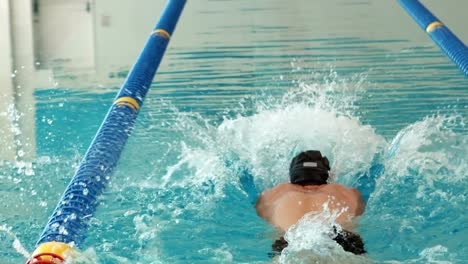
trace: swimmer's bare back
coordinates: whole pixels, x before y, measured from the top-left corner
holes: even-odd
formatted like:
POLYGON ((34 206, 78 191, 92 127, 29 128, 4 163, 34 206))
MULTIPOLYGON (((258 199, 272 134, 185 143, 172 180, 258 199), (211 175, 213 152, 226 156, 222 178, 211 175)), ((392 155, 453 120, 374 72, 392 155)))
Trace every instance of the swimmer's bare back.
POLYGON ((282 231, 286 231, 290 226, 294 224, 306 214, 310 212, 316 212, 321 213, 324 209, 325 203, 330 211, 343 211, 335 221, 345 229, 351 231, 354 226, 354 219, 364 212, 365 203, 363 201, 361 195, 357 189, 351 188, 338 184, 308 185, 304 186, 288 183, 282 183, 271 189, 264 191, 257 201, 256 206, 257 214, 273 225, 277 227, 282 231))

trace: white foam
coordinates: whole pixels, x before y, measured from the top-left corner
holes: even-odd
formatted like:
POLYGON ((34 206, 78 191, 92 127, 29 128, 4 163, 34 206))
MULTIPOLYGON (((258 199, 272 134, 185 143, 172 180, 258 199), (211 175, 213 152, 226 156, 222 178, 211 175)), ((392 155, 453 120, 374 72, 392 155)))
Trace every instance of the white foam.
POLYGON ((448 201, 454 197, 433 186, 435 182, 442 182, 452 184, 459 182, 463 182, 468 176, 468 164, 465 159, 468 155, 468 135, 453 132, 453 127, 461 127, 465 122, 463 116, 455 115, 437 115, 424 118, 423 120, 410 125, 401 130, 396 137, 399 141, 396 148, 392 149, 390 157, 385 163, 386 172, 379 180, 374 193, 371 197, 377 197, 386 190, 386 186, 394 184, 411 175, 416 176, 421 183, 416 198, 422 198, 429 194, 432 196, 437 196, 448 201))
MULTIPOLYGON (((262 189, 287 180, 290 159, 301 150, 318 149, 332 161, 332 175, 337 178, 364 170, 370 165, 374 155, 387 145, 384 138, 376 134, 371 126, 362 124, 359 119, 353 114, 356 108, 355 103, 363 89, 364 77, 360 76, 353 79, 339 79, 332 70, 328 76, 318 82, 300 82, 286 91, 283 95, 269 95, 264 91, 257 95, 243 99, 238 109, 228 111, 236 113, 224 117, 224 121, 220 125, 196 113, 184 113, 164 102, 163 107, 173 109, 173 123, 167 125, 173 132, 182 135, 182 139, 169 143, 172 151, 178 152, 177 161, 167 161, 167 168, 162 179, 165 187, 167 184, 196 187, 209 182, 213 183, 214 192, 211 196, 222 197, 224 185, 238 182, 238 175, 224 164, 232 157, 251 170, 256 182, 262 189)), ((206 193, 199 193, 206 198, 206 193)), ((192 188, 193 193, 198 188, 192 188)))
POLYGON ((293 225, 286 233, 284 237, 288 244, 279 258, 279 263, 366 263, 370 262, 365 256, 357 256, 351 253, 344 251, 342 247, 331 238, 335 232, 334 227, 338 233, 341 229, 340 225, 336 223, 336 220, 344 211, 330 210, 327 202, 323 206, 323 211, 319 213, 315 212, 308 213, 299 220, 297 224, 293 225))

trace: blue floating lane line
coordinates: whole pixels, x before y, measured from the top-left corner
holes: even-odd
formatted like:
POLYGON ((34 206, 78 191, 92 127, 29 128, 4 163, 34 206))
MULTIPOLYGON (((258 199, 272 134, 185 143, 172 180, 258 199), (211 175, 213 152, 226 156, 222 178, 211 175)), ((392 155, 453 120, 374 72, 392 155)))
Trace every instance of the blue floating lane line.
POLYGON ((419 26, 429 34, 432 39, 461 70, 468 77, 468 47, 453 33, 434 15, 418 0, 399 0, 400 5, 410 14, 419 26))
POLYGON ((121 153, 134 125, 137 115, 154 77, 185 4, 187 0, 169 0, 157 24, 146 43, 136 62, 123 85, 90 146, 87 151, 76 172, 51 216, 42 234, 37 242, 38 246, 46 242, 74 243, 78 248, 84 240, 88 224, 96 209, 99 197, 103 192, 119 159, 121 153))

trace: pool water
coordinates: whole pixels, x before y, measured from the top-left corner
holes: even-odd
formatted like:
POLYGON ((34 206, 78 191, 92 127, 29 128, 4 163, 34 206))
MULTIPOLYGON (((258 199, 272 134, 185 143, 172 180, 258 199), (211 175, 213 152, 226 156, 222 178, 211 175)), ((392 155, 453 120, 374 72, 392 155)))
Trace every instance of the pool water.
MULTIPOLYGON (((408 263, 465 263, 468 257, 465 239, 468 234, 466 204, 468 165, 468 96, 466 79, 395 3, 321 1, 212 1, 204 0, 197 4, 188 4, 185 13, 205 16, 193 29, 189 20, 182 20, 139 116, 133 133, 129 140, 96 214, 92 219, 83 249, 83 263, 408 263), (239 171, 244 168, 249 170, 258 189, 263 190, 287 180, 289 161, 298 152, 307 149, 319 149, 331 160, 334 181, 359 188, 364 180, 374 184, 358 229, 365 242, 368 253, 365 257, 353 256, 343 251, 324 237, 319 220, 306 219, 288 232, 287 237, 297 238, 283 254, 275 259, 268 257, 272 242, 278 235, 274 229, 258 217, 239 181, 239 171), (365 178, 364 174, 375 164, 382 164, 386 171, 375 180, 365 178), (194 41, 178 41, 176 36, 190 31, 194 41), (389 25, 389 16, 404 28, 389 25)), ((33 249, 41 231, 95 134, 123 80, 129 65, 120 65, 107 80, 86 85, 70 71, 65 72, 57 87, 38 88, 34 91, 37 152, 33 161, 2 162, 0 168, 0 263, 21 263, 33 249)), ((451 20, 454 32, 464 24, 460 15, 458 20, 451 20)), ((451 6, 455 17, 460 6, 451 6)))

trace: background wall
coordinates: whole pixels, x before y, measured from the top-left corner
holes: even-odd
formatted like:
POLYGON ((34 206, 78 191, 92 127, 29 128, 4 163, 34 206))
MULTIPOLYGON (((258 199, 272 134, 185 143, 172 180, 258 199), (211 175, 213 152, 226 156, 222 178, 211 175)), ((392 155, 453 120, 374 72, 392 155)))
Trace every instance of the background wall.
MULTIPOLYGON (((118 72, 125 73, 130 68, 144 44, 167 0, 0 0, 0 90, 2 98, 0 102, 0 144, 7 146, 0 151, 0 157, 12 157, 12 153, 20 150, 24 153, 34 153, 35 126, 34 91, 43 88, 50 89, 56 87, 78 88, 113 87, 121 85, 121 78, 108 78, 118 72), (14 117, 12 109, 16 109, 18 114, 14 117), (20 138, 15 143, 15 132, 20 138)), ((370 39, 400 39, 406 41, 385 48, 401 51, 422 44, 428 46, 434 45, 429 38, 398 5, 398 1, 348 0, 345 5, 341 0, 320 1, 292 0, 285 10, 282 0, 238 0, 230 3, 227 11, 225 1, 188 1, 175 35, 171 40, 168 52, 182 52, 189 47, 200 47, 217 49, 245 43, 253 35, 245 33, 259 28, 273 32, 268 38, 282 40, 293 33, 280 29, 294 26, 296 22, 284 14, 292 13, 303 21, 311 21, 306 25, 302 25, 301 29, 308 38, 327 36, 354 37, 370 39), (258 8, 264 8, 266 2, 271 8, 270 16, 258 16, 258 8)), ((468 43, 468 32, 465 28, 468 1, 454 0, 424 0, 426 5, 466 43, 468 43)), ((247 64, 243 70, 255 72, 255 64, 247 64)), ((310 44, 305 41, 297 44, 300 50, 310 44)), ((261 42, 264 35, 255 33, 253 37, 261 42)), ((224 64, 216 66, 230 68, 229 59, 224 64)), ((196 68, 191 61, 187 61, 187 68, 196 68)), ((161 70, 171 61, 163 60, 161 70)), ((262 53, 260 46, 251 52, 262 53)))
MULTIPOLYGON (((53 69, 57 72, 72 70, 77 73, 89 71, 96 75, 98 79, 104 81, 110 72, 130 67, 138 54, 166 2, 165 0, 135 0, 19 0, 19 2, 34 2, 34 54, 36 60, 40 62, 37 69, 53 69)), ((346 5, 339 4, 335 1, 320 1, 320 6, 312 2, 304 0, 296 0, 291 3, 289 12, 295 12, 297 16, 309 18, 311 22, 304 32, 316 32, 317 36, 329 32, 340 32, 344 35, 350 32, 355 35, 357 30, 361 33, 360 37, 374 38, 397 37, 418 42, 424 40, 431 43, 427 36, 398 5, 398 1, 351 1, 346 5), (382 12, 379 21, 372 14, 377 10, 388 10, 388 12, 382 12)), ((239 25, 289 26, 294 25, 295 21, 283 20, 280 12, 268 17, 255 16, 255 8, 265 0, 256 1, 238 1, 238 6, 232 16, 225 15, 223 1, 210 1, 206 4, 201 4, 195 1, 188 1, 176 34, 171 43, 171 48, 182 48, 188 44, 192 46, 209 41, 220 46, 238 44, 245 41, 243 32, 234 32, 227 28, 223 38, 210 40, 210 32, 223 24, 232 24, 237 21, 239 25), (242 16, 237 10, 242 10, 242 16)), ((453 0, 449 1, 427 0, 423 2, 464 41, 468 42, 468 34, 460 20, 464 17, 464 10, 468 10, 468 1, 453 0)), ((273 8, 280 5, 281 0, 267 0, 273 8)), ((277 30, 278 39, 289 33, 285 31, 277 30)), ((29 14, 21 14, 24 18, 29 14)), ((14 31, 14 35, 19 33, 14 31)))
POLYGON ((52 68, 55 66, 65 66, 73 68, 87 68, 94 69, 95 64, 94 59, 95 46, 94 39, 94 24, 92 2, 87 0, 74 0, 70 1, 56 0, 38 0, 35 5, 34 10, 34 19, 36 59, 41 62, 40 68, 52 68))
POLYGON ((9 160, 13 159, 16 153, 16 149, 13 143, 14 139, 13 133, 11 128, 12 124, 8 109, 9 105, 11 105, 13 101, 13 91, 11 74, 12 64, 10 29, 10 16, 9 1, 0 1, 0 77, 0 151, 0 158, 9 159, 9 160))
POLYGON ((98 72, 105 75, 110 70, 118 68, 133 62, 138 54, 151 30, 157 18, 165 4, 165 1, 139 0, 137 4, 132 0, 95 0, 95 22, 94 27, 96 40, 95 44, 96 50, 96 67, 98 72))

